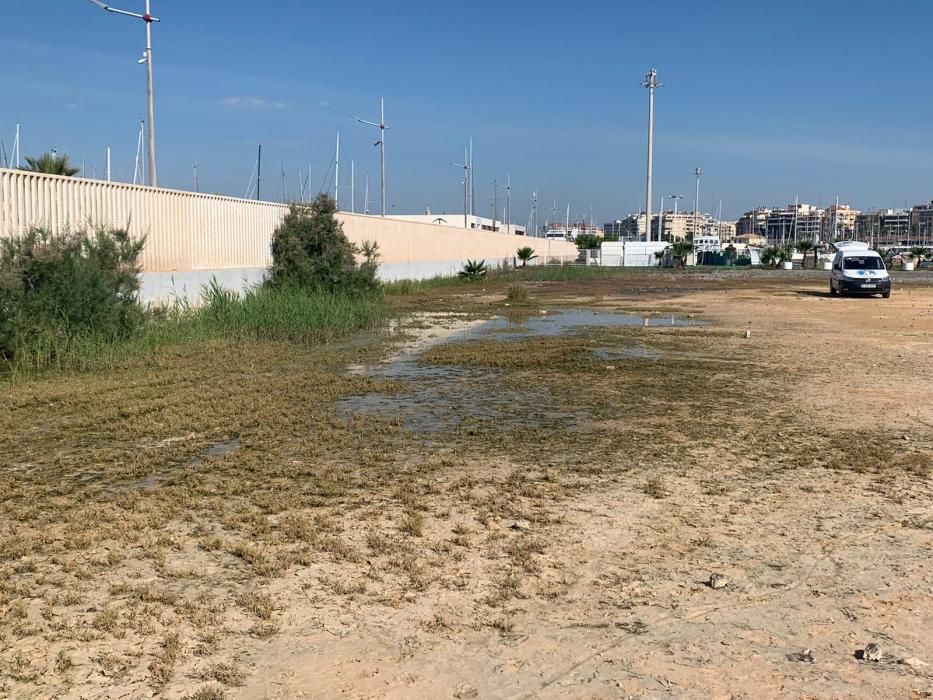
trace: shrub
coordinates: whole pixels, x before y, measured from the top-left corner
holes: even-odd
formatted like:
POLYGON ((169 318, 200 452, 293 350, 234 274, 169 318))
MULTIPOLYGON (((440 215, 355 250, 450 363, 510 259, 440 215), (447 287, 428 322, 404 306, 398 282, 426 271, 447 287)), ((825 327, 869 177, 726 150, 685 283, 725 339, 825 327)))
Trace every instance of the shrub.
POLYGON ((376 277, 378 252, 375 243, 366 243, 360 248, 348 240, 335 216, 337 210, 335 201, 327 195, 321 195, 310 204, 293 204, 281 224, 274 232, 272 242, 273 264, 270 285, 278 287, 295 287, 333 292, 359 293, 376 290, 379 285, 376 277), (357 264, 356 256, 361 254, 365 260, 357 264))
POLYGON ((0 241, 0 356, 10 359, 21 353, 41 352, 48 357, 56 356, 76 340, 91 337, 113 340, 126 337, 141 324, 144 314, 138 298, 140 268, 138 261, 145 240, 132 241, 127 231, 99 229, 91 235, 85 231, 59 234, 40 228, 33 228, 24 235, 0 241))
POLYGON ((458 277, 471 281, 473 281, 485 278, 487 271, 485 260, 468 260, 464 265, 462 270, 458 272, 458 277))
POLYGON ((529 302, 530 297, 528 288, 520 284, 514 284, 509 286, 507 294, 507 299, 510 303, 517 304, 525 304, 529 302))

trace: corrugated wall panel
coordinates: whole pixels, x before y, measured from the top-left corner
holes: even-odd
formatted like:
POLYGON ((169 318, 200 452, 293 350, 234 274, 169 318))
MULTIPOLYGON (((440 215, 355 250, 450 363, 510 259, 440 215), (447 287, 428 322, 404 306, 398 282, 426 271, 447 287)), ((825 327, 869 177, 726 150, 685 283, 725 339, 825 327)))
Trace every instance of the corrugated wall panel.
MULTIPOLYGON (((271 237, 288 208, 282 204, 82 179, 0 169, 0 238, 20 235, 32 226, 45 225, 56 231, 101 225, 127 229, 133 237, 148 236, 141 263, 145 272, 164 272, 267 267, 271 262, 271 237)), ((500 259, 514 256, 517 247, 527 244, 535 246, 535 239, 371 216, 339 213, 346 234, 353 242, 374 241, 379 245, 381 263, 413 263, 473 258, 500 259)), ((551 254, 572 255, 577 250, 571 243, 550 242, 551 254)))

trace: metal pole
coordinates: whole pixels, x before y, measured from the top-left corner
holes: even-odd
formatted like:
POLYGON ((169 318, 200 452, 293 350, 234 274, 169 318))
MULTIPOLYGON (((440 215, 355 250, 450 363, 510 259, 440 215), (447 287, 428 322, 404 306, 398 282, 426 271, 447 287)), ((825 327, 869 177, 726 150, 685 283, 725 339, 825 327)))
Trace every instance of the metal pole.
POLYGON ((110 182, 111 180, 111 149, 108 145, 107 150, 107 181, 110 182))
POLYGON ((662 194, 660 197, 659 219, 658 234, 658 240, 659 242, 663 240, 663 216, 664 218, 663 203, 666 197, 662 194))
POLYGON ((261 165, 262 145, 260 144, 258 148, 257 171, 256 196, 256 200, 259 201, 260 199, 261 169, 261 165))
POLYGON ((494 192, 493 211, 493 215, 492 228, 494 232, 497 231, 496 222, 498 213, 497 206, 497 197, 498 189, 497 182, 494 178, 494 192))
POLYGON ((511 195, 510 174, 508 174, 507 179, 507 212, 506 216, 507 220, 507 233, 511 236, 511 195))
POLYGON ((151 38, 151 30, 152 18, 150 12, 150 0, 146 0, 146 5, 144 19, 146 26, 147 46, 146 44, 148 120, 149 140, 149 178, 151 187, 158 187, 157 176, 155 136, 154 115, 153 63, 153 52, 151 38))
POLYGON ((652 196, 653 162, 654 116, 654 93, 656 88, 662 86, 657 80, 657 73, 655 69, 650 69, 646 76, 645 82, 641 85, 649 90, 648 131, 647 172, 646 183, 646 241, 651 241, 651 216, 652 196))
POLYGON ((351 159, 351 213, 355 213, 355 161, 351 159))
POLYGON ((336 148, 335 180, 335 201, 338 212, 340 208, 339 201, 339 175, 340 153, 340 133, 338 129, 337 133, 336 148))
POLYGON ((381 98, 381 111, 380 126, 381 148, 381 213, 384 218, 386 215, 386 186, 385 163, 385 133, 384 98, 381 98))
POLYGON ((471 215, 475 216, 475 174, 473 168, 473 140, 471 136, 469 147, 469 158, 468 162, 470 178, 470 211, 471 215))
POLYGON ((695 240, 698 232, 698 207, 699 199, 700 177, 702 174, 702 169, 698 167, 695 169, 696 183, 696 195, 694 211, 694 232, 693 234, 695 240))

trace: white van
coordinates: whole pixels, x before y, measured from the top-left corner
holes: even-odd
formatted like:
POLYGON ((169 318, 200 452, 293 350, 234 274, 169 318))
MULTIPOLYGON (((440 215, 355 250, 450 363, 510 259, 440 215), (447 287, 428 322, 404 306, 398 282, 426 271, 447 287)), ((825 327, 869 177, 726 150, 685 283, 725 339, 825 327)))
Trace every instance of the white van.
POLYGON ((885 298, 889 298, 891 293, 891 280, 881 255, 870 249, 866 243, 854 242, 841 242, 834 244, 838 252, 833 259, 830 283, 830 294, 837 294, 841 296, 848 294, 880 294, 885 298))

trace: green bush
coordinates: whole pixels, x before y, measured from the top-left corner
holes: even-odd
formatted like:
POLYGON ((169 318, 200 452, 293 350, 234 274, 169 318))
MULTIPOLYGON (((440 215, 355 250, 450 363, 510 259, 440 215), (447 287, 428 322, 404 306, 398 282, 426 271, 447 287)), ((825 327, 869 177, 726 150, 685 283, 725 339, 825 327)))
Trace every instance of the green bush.
POLYGON ((92 336, 102 340, 115 340, 127 337, 143 322, 144 313, 138 299, 140 269, 138 261, 145 240, 132 241, 126 231, 100 229, 91 234, 85 231, 57 234, 41 228, 33 228, 22 236, 0 241, 0 356, 10 360, 20 354, 39 352, 47 357, 54 357, 76 342, 84 342, 92 336))
POLYGON ((354 294, 375 291, 379 286, 376 276, 378 252, 375 244, 367 243, 360 248, 348 240, 335 216, 337 210, 335 201, 327 195, 322 195, 310 204, 293 204, 281 224, 274 232, 272 242, 273 263, 270 284, 275 287, 293 287, 354 294), (355 257, 363 254, 364 261, 358 264, 355 257))

